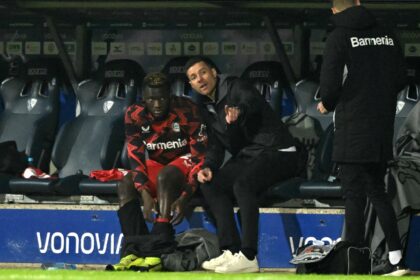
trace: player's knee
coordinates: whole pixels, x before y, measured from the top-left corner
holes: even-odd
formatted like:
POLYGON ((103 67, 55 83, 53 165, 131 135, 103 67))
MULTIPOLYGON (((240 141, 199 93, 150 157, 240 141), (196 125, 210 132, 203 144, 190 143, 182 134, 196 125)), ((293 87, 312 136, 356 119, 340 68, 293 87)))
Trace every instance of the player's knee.
POLYGON ((164 167, 160 170, 160 171, 157 178, 158 181, 167 181, 171 180, 179 175, 180 172, 178 168, 174 166, 169 165, 164 167))

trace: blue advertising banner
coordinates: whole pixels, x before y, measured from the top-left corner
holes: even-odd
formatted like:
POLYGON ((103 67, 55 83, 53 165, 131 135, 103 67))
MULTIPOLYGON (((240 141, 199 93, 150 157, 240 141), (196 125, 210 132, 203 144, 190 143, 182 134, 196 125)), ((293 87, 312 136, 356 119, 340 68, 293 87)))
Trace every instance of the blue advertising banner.
POLYGON ((0 248, 0 262, 16 262, 20 263, 31 262, 39 263, 50 262, 89 263, 107 263, 117 260, 122 239, 119 229, 117 216, 115 211, 94 211, 72 210, 14 210, 3 209, 1 215, 0 221, 4 225, 0 230, 1 243, 0 248))
MULTIPOLYGON (((0 223, 4 226, 0 227, 0 262, 7 263, 42 263, 61 262, 75 264, 105 264, 118 262, 123 237, 120 231, 118 219, 115 206, 68 206, 56 209, 31 209, 27 206, 19 210, 17 205, 9 207, 5 205, 0 209, 0 223)), ((297 248, 314 240, 322 240, 327 244, 339 241, 344 217, 343 210, 261 208, 260 212, 259 237, 259 263, 261 268, 294 268, 289 262, 297 248)), ((409 239, 406 252, 407 264, 412 270, 420 271, 420 238, 417 234, 420 230, 420 216, 416 215, 411 219, 409 239)), ((176 229, 178 233, 193 227, 201 227, 215 233, 215 228, 205 213, 198 209, 188 221, 184 220, 176 229)))
MULTIPOLYGON (((116 211, 112 209, 104 210, 79 210, 74 206, 75 210, 65 209, 0 209, 0 223, 5 226, 0 228, 0 262, 33 263, 40 263, 61 262, 79 264, 101 264, 114 263, 118 261, 123 237, 120 230, 116 211)), ((293 268, 289 261, 298 247, 314 239, 323 240, 327 243, 334 242, 340 238, 343 219, 342 210, 333 210, 317 214, 312 211, 306 214, 298 214, 297 210, 285 209, 261 209, 260 224, 259 261, 262 268, 293 268)), ((191 227, 202 227, 215 233, 214 227, 203 212, 197 210, 189 220, 185 221, 176 228, 177 232, 181 232, 191 227)))
POLYGON ((408 243, 406 249, 406 265, 412 270, 416 271, 420 271, 420 233, 419 235, 420 229, 420 217, 417 213, 417 215, 412 217, 410 224, 410 229, 408 237, 408 243))
POLYGON ((260 213, 259 243, 259 266, 265 268, 293 268, 294 266, 289 263, 299 247, 308 243, 314 240, 322 240, 326 244, 336 243, 340 240, 342 226, 344 217, 342 211, 338 210, 332 210, 324 213, 312 211, 305 213, 296 213, 297 210, 277 209, 271 213, 260 213))

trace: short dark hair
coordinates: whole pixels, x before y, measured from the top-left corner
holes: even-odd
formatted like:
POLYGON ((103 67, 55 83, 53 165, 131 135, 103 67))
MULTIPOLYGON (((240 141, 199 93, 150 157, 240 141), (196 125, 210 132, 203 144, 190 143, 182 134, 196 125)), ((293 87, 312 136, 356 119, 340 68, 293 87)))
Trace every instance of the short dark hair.
POLYGON ((214 63, 208 58, 204 56, 196 56, 189 58, 185 64, 184 69, 185 69, 185 73, 187 73, 188 69, 197 63, 202 62, 204 63, 211 68, 217 69, 214 63))
POLYGON ((169 90, 170 86, 168 78, 164 73, 158 72, 151 72, 144 77, 142 85, 143 90, 146 88, 165 88, 169 90))

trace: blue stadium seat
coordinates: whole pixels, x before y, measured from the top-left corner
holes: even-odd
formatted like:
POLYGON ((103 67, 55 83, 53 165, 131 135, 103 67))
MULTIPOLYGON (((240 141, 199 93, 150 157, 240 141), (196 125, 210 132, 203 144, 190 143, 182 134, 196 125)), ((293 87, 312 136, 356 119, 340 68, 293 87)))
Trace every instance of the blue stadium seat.
POLYGON ((52 160, 58 171, 58 179, 15 179, 10 181, 10 188, 17 193, 55 193, 65 195, 79 194, 93 191, 91 187, 114 187, 115 192, 116 182, 109 184, 86 179, 92 170, 106 170, 121 166, 121 155, 125 140, 124 129, 124 114, 127 107, 134 102, 139 92, 140 85, 144 75, 143 69, 136 62, 129 60, 114 60, 107 63, 94 78, 81 82, 78 87, 77 96, 80 103, 80 114, 74 119, 66 123, 60 130, 55 143, 52 155, 52 160))
POLYGON ((294 137, 298 139, 308 152, 307 169, 305 173, 300 176, 274 185, 262 196, 260 201, 262 205, 269 206, 292 199, 325 199, 329 204, 341 205, 341 187, 338 181, 334 179, 335 166, 331 159, 333 134, 332 113, 325 115, 321 114, 315 109, 320 100, 319 93, 319 85, 315 82, 308 80, 304 80, 297 83, 295 87, 295 96, 297 109, 297 113, 284 119, 294 137))
MULTIPOLYGON (((9 76, 9 63, 0 57, 0 83, 6 78, 9 76)), ((0 113, 3 111, 4 107, 3 102, 1 96, 0 98, 0 113)))
POLYGON ((299 182, 299 184, 295 185, 297 197, 304 199, 311 199, 326 200, 329 204, 342 205, 341 199, 342 193, 339 181, 335 178, 336 172, 335 165, 332 161, 332 147, 334 131, 333 118, 333 113, 321 114, 317 109, 317 104, 321 101, 320 97, 319 86, 317 82, 310 80, 302 80, 295 84, 295 97, 297 101, 298 111, 310 117, 313 121, 315 126, 319 126, 322 132, 318 141, 311 143, 310 139, 304 139, 308 142, 302 144, 310 143, 315 145, 308 148, 309 154, 313 150, 313 159, 308 161, 308 165, 312 164, 310 172, 310 176, 299 182))
POLYGON ((23 151, 29 156, 33 158, 36 166, 48 173, 49 168, 50 156, 57 129, 59 108, 58 95, 59 88, 62 81, 63 73, 63 69, 61 63, 55 59, 35 59, 27 63, 24 71, 15 77, 10 77, 3 81, 0 88, 0 94, 3 100, 5 108, 0 117, 0 142, 12 140, 16 142, 18 150, 23 151))
POLYGON ((296 111, 296 106, 292 91, 286 76, 283 70, 281 63, 276 61, 260 61, 252 64, 247 67, 242 74, 241 77, 251 82, 265 98, 274 110, 280 116, 289 115, 296 111))
POLYGON ((417 103, 420 97, 420 92, 419 85, 413 82, 408 85, 398 94, 396 114, 395 118, 394 129, 394 143, 395 143, 401 127, 408 115, 417 103))
POLYGON ((295 96, 297 103, 298 111, 306 114, 318 120, 323 130, 326 130, 328 126, 332 123, 333 119, 333 113, 331 112, 327 114, 322 114, 317 110, 317 106, 321 99, 319 89, 319 85, 317 82, 310 80, 302 80, 296 83, 294 90, 295 96))
MULTIPOLYGON (((309 179, 295 178, 290 182, 286 182, 275 186, 266 195, 274 199, 277 195, 277 199, 294 198, 303 198, 335 200, 339 200, 342 195, 341 187, 339 180, 335 180, 335 166, 331 160, 332 152, 333 131, 332 114, 324 115, 320 114, 315 108, 319 101, 319 87, 316 82, 306 81, 302 81, 297 83, 295 92, 298 105, 298 110, 319 121, 324 130, 322 137, 316 148, 315 163, 315 168, 313 177, 309 179)), ((399 93, 395 120, 394 133, 394 139, 396 138, 401 127, 410 112, 417 103, 419 96, 419 90, 417 84, 411 84, 399 93)))
MULTIPOLYGON (((141 83, 145 75, 145 73, 141 66, 133 61, 127 60, 119 60, 108 62, 105 66, 105 79, 110 83, 118 84, 120 86, 114 94, 112 92, 107 96, 113 96, 117 98, 113 108, 113 115, 109 117, 113 119, 112 129, 118 137, 112 136, 113 142, 108 141, 107 146, 107 152, 108 156, 104 156, 104 151, 102 150, 100 155, 103 169, 107 169, 119 167, 129 169, 127 149, 125 141, 124 126, 124 118, 127 107, 135 102, 141 93, 141 83), (110 148, 114 148, 118 147, 118 151, 111 151, 110 148), (112 162, 108 159, 114 159, 112 167, 109 164, 112 162), (112 158, 109 154, 114 155, 112 158), (108 165, 104 163, 108 162, 108 165)), ((79 182, 79 190, 81 194, 100 195, 116 194, 117 181, 102 182, 94 179, 84 178, 79 182)), ((90 168, 90 171, 95 168, 90 168)))
POLYGON ((341 200, 342 195, 342 191, 340 183, 336 176, 336 172, 335 165, 332 160, 332 152, 334 132, 334 128, 333 124, 330 124, 323 134, 316 150, 315 161, 315 168, 313 176, 310 180, 306 180, 299 186, 299 192, 302 198, 320 199, 331 198, 341 200))
POLYGON ((315 154, 314 167, 311 174, 311 179, 304 176, 296 177, 290 179, 276 184, 260 197, 260 203, 264 206, 271 206, 277 203, 286 201, 290 199, 319 199, 324 200, 328 203, 336 205, 341 205, 341 186, 334 176, 335 166, 331 159, 332 153, 333 125, 331 124, 323 133, 316 148, 315 154))

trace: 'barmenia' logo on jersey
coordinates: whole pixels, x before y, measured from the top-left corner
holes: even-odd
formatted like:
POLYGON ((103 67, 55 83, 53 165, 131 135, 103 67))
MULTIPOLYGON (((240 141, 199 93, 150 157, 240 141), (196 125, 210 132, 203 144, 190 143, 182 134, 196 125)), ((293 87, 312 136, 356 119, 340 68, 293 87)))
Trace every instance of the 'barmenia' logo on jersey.
POLYGON ((170 149, 183 148, 181 147, 187 146, 188 142, 186 139, 180 140, 182 139, 178 138, 177 141, 172 141, 153 143, 147 143, 144 141, 147 150, 151 150, 164 149, 162 150, 170 149))
POLYGON ((383 37, 364 38, 352 37, 350 38, 351 42, 351 44, 353 48, 361 46, 379 45, 383 45, 394 46, 394 42, 392 38, 388 38, 388 36, 385 36, 383 37))

